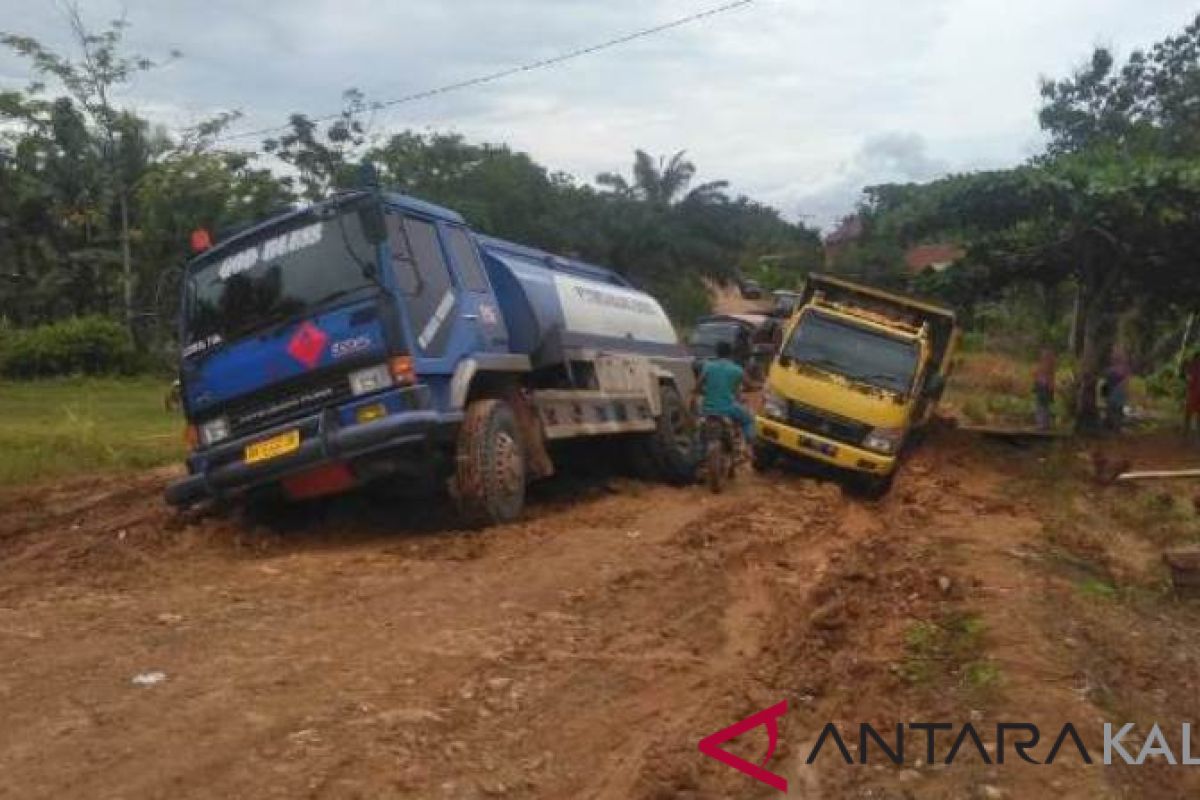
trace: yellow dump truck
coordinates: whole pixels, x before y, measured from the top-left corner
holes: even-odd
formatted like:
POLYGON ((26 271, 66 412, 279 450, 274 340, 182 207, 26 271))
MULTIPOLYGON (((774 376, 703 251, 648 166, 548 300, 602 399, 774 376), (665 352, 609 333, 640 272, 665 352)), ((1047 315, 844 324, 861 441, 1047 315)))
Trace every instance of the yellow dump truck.
POLYGON ((944 389, 958 332, 955 313, 930 302, 828 276, 810 276, 784 332, 783 342, 771 364, 756 425, 754 464, 757 469, 767 469, 784 453, 839 468, 869 494, 881 495, 889 489, 902 452, 918 428, 929 419, 944 389))

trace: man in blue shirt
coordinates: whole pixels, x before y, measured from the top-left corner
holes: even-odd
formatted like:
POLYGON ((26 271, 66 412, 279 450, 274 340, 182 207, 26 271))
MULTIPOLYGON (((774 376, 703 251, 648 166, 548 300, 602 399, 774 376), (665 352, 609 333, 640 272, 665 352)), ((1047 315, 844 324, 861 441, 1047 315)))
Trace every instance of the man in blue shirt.
POLYGON ((738 423, 742 429, 745 443, 749 443, 753 440, 754 428, 754 417, 738 401, 744 375, 743 369, 730 359, 732 348, 728 342, 722 341, 717 344, 716 350, 717 358, 703 365, 696 388, 697 394, 702 394, 701 414, 727 417, 738 423))

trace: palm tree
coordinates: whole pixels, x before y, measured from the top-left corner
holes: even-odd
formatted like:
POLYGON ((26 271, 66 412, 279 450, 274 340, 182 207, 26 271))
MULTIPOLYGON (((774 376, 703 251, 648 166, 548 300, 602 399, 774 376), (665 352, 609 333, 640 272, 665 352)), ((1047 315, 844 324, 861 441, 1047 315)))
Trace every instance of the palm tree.
POLYGON ((694 163, 685 158, 686 151, 678 151, 668 160, 661 156, 656 160, 639 148, 635 153, 632 185, 623 176, 613 173, 603 173, 597 176, 596 182, 618 196, 642 200, 655 205, 668 206, 681 202, 688 203, 706 203, 717 202, 725 199, 724 191, 728 186, 727 181, 714 181, 702 184, 687 191, 696 171, 694 163))

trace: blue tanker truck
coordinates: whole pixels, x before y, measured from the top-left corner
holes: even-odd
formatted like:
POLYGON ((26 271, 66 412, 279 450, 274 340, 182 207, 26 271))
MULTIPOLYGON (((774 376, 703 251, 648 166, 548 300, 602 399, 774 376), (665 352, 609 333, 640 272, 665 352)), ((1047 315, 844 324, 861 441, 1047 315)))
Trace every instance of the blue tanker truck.
POLYGON ((527 482, 553 474, 554 442, 585 437, 621 437, 620 452, 662 479, 682 482, 692 475, 691 421, 685 400, 694 388, 690 357, 658 302, 609 269, 477 234, 453 211, 403 195, 370 190, 344 193, 306 208, 286 212, 211 245, 204 235, 192 237, 200 254, 186 266, 181 314, 181 392, 191 448, 186 476, 168 485, 166 500, 181 508, 206 500, 280 495, 297 499, 341 492, 369 482, 390 481, 415 486, 445 480, 465 523, 480 525, 512 520, 522 512, 527 482))

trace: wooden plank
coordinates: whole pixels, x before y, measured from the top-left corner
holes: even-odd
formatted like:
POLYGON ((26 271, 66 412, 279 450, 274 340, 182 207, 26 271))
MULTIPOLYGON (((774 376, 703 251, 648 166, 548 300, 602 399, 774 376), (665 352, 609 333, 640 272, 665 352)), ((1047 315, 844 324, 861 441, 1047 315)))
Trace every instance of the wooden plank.
POLYGON ((1179 470, 1155 470, 1123 472, 1116 477, 1116 481, 1124 481, 1170 479, 1193 478, 1200 478, 1200 469, 1183 469, 1179 470))
POLYGON ((1055 430, 1043 430, 1036 428, 1005 426, 971 425, 960 425, 957 429, 965 432, 988 436, 993 436, 1005 438, 1042 438, 1046 439, 1063 438, 1070 436, 1069 431, 1055 430))

